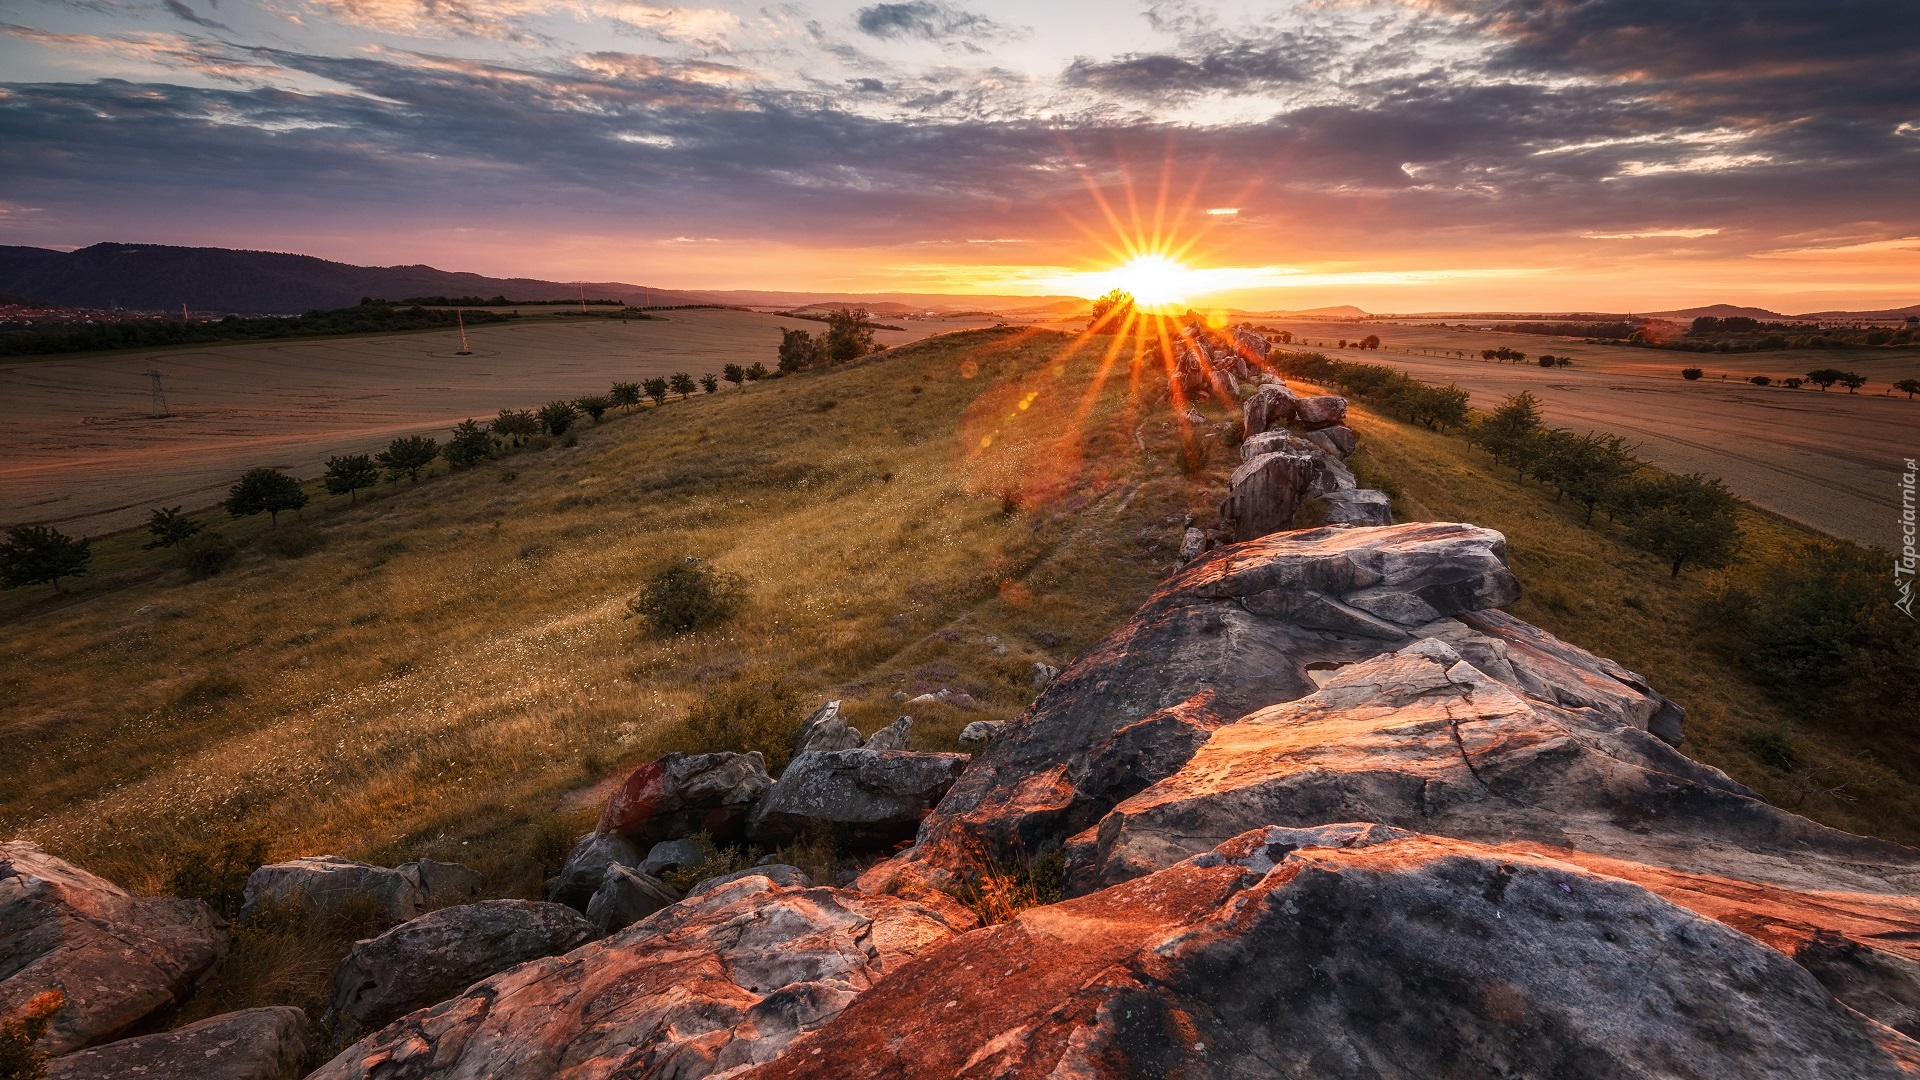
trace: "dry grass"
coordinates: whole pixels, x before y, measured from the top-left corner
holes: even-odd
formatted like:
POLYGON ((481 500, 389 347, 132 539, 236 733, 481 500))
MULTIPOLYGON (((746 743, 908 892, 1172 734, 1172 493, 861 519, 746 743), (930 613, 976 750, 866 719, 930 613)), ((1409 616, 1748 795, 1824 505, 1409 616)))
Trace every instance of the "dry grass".
MULTIPOLYGON (((1673 582, 1658 559, 1628 547, 1597 515, 1597 527, 1583 527, 1579 508, 1554 502, 1551 491, 1520 483, 1458 437, 1440 435, 1356 408, 1352 421, 1363 448, 1353 461, 1360 482, 1383 487, 1394 496, 1396 520, 1462 520, 1495 528, 1507 535, 1512 564, 1527 593, 1512 613, 1638 672, 1688 710, 1686 753, 1722 769, 1775 803, 1835 827, 1920 845, 1920 761, 1907 745, 1812 725, 1752 684, 1737 668, 1705 644, 1697 610, 1717 576, 1692 570, 1673 582)), ((1773 518, 1742 511, 1748 557, 1774 556, 1811 540, 1811 534, 1773 518)))

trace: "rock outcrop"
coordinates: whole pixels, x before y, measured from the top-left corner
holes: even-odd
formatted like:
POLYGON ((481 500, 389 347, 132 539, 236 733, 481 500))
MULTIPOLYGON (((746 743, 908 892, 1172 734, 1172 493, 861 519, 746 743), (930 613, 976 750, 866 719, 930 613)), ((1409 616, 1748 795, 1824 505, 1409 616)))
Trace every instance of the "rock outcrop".
POLYGON ((1295 419, 1306 429, 1326 428, 1338 425, 1344 425, 1348 403, 1343 397, 1328 395, 1298 397, 1294 409, 1295 419))
POLYGON ((1302 501, 1309 495, 1322 471, 1322 462, 1309 452, 1288 450, 1261 454, 1242 463, 1230 477, 1229 496, 1221 506, 1221 519, 1231 523, 1235 540, 1255 539, 1290 527, 1302 501))
POLYGON ((828 888, 782 888, 763 875, 747 875, 683 901, 615 935, 560 956, 533 961, 482 981, 431 1010, 413 1013, 337 1055, 310 1080, 487 1077, 491 1080, 546 1080, 552 1076, 697 1079, 770 1060, 797 1036, 830 1020, 861 993, 914 957, 975 925, 970 913, 939 897, 917 902, 828 888))
POLYGON ((489 900, 471 904, 442 908, 402 924, 374 938, 357 942, 334 973, 328 1021, 342 1039, 355 1038, 360 1031, 377 1029, 408 1013, 454 997, 478 980, 533 959, 567 952, 595 936, 588 920, 572 909, 556 904, 519 900, 489 900))
POLYGON ((869 735, 863 744, 865 749, 874 750, 904 751, 909 749, 914 720, 909 716, 900 716, 893 722, 869 735))
POLYGON ((1346 489, 1327 492, 1320 496, 1326 508, 1326 525, 1380 526, 1392 524, 1391 501, 1385 493, 1370 489, 1346 489))
POLYGON ((837 699, 827 702, 804 719, 797 735, 790 756, 795 757, 807 752, 851 749, 862 745, 862 735, 840 716, 841 701, 837 699))
POLYGON ((608 866, 601 884, 587 905, 586 916, 597 936, 604 936, 622 929, 678 901, 680 897, 674 889, 655 877, 627 867, 615 864, 608 866))
POLYGON ((813 829, 824 829, 841 843, 859 847, 887 846, 914 836, 924 815, 947 793, 970 759, 964 754, 882 751, 862 748, 827 752, 809 752, 794 759, 755 809, 747 832, 762 847, 777 847, 813 829))
POLYGON ((308 1051, 306 1016, 300 1009, 281 1006, 251 1009, 219 1015, 169 1031, 127 1039, 56 1058, 47 1065, 46 1080, 117 1080, 124 1077, 140 1080, 298 1080, 308 1051))
POLYGON ((0 843, 0 1019, 9 1018, 43 992, 60 991, 67 1001, 36 1046, 42 1053, 61 1054, 116 1038, 185 1001, 228 952, 227 924, 203 901, 173 898, 140 898, 23 840, 0 843))
POLYGON ((634 770, 606 804, 595 831, 602 834, 616 833, 642 849, 657 842, 706 832, 716 844, 729 844, 741 839, 748 811, 772 783, 759 752, 688 755, 676 752, 634 770))
POLYGON ((1885 1078, 1908 1076, 1920 1046, 1839 1003, 1806 970, 1752 938, 1625 881, 1528 851, 1425 836, 1360 822, 1311 831, 1257 828, 1148 876, 1021 916, 946 944, 888 978, 768 1065, 744 1074, 754 1080, 926 1077, 1309 1077, 1426 1080, 1433 1077, 1654 1078, 1684 1076, 1710 1080, 1779 1076, 1885 1078))
POLYGON ((312 916, 325 916, 353 904, 366 905, 390 923, 404 922, 435 906, 462 902, 478 894, 484 879, 476 872, 461 865, 421 860, 393 868, 382 867, 337 856, 321 854, 260 867, 251 874, 245 887, 239 921, 248 922, 268 908, 299 909, 312 916))
POLYGON ((603 881, 610 866, 639 867, 644 860, 638 848, 618 834, 591 832, 577 838, 549 892, 548 900, 584 912, 603 881))
POLYGON ((1282 385, 1267 385, 1254 392, 1242 404, 1243 437, 1250 438, 1280 428, 1294 417, 1298 397, 1282 385))

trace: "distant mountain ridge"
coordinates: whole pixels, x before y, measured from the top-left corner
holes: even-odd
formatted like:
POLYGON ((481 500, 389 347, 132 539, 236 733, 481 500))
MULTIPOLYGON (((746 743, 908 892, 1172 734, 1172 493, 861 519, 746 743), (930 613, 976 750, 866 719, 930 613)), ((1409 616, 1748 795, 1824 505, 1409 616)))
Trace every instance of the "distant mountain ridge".
MULTIPOLYGON (((0 291, 55 305, 90 308, 176 309, 183 304, 194 311, 285 314, 350 306, 367 296, 396 300, 417 296, 504 295, 513 300, 562 300, 580 295, 580 284, 445 271, 424 265, 363 267, 298 254, 141 244, 103 243, 70 252, 28 247, 0 246, 0 291)), ((699 295, 615 282, 586 282, 586 296, 660 305, 715 302, 699 295)))

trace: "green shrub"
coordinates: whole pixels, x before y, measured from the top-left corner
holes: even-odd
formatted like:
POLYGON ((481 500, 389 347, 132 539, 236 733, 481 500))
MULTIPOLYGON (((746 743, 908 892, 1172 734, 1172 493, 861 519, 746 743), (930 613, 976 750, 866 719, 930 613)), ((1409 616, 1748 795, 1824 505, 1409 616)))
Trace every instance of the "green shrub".
POLYGON ((232 540, 223 534, 213 533, 200 533, 185 540, 179 546, 181 565, 195 577, 205 577, 215 575, 229 568, 238 559, 238 549, 232 540))
POLYGON ((178 853, 170 878, 168 892, 173 895, 204 900, 230 922, 236 919, 244 898, 245 885, 253 870, 265 863, 267 850, 266 841, 256 836, 228 836, 213 843, 178 853))
POLYGON ((668 565, 655 573, 628 602, 629 611, 648 620, 657 630, 667 633, 685 633, 724 621, 738 610, 742 599, 738 584, 730 578, 715 571, 699 560, 688 558, 668 565))
POLYGON ((716 848, 709 834, 703 831, 688 838, 700 851, 702 858, 698 863, 669 870, 662 874, 661 880, 683 895, 700 881, 748 868, 758 857, 758 850, 743 850, 737 847, 731 847, 723 850, 716 848))
POLYGON ((769 770, 777 774, 786 763, 803 717, 797 695, 782 685, 738 682, 707 693, 670 734, 672 746, 665 747, 694 753, 759 751, 766 759, 769 770))
POLYGON ((316 527, 302 524, 290 527, 286 530, 271 530, 260 539, 261 547, 270 553, 286 558, 300 558, 321 548, 326 540, 324 533, 316 527))

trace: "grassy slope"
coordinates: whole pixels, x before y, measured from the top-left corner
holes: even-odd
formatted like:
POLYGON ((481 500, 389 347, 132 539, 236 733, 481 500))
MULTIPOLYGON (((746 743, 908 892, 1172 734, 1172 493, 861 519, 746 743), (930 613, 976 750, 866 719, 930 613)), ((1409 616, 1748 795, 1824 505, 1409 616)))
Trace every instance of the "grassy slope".
MULTIPOLYGON (((1394 492, 1396 520, 1462 520, 1498 529, 1508 537, 1511 562, 1527 593, 1512 613, 1646 676, 1654 687, 1688 708, 1686 753, 1724 770, 1779 805, 1842 829, 1920 845, 1920 766, 1910 748, 1813 727, 1756 688, 1734 666, 1702 644, 1695 608, 1716 579, 1712 572, 1688 571, 1675 583, 1657 559, 1626 546, 1597 514, 1598 527, 1584 527, 1578 507, 1555 503, 1551 492, 1531 483, 1520 484, 1482 452, 1468 450, 1464 441, 1357 409, 1352 422, 1364 448, 1354 461, 1362 484, 1373 482, 1394 492)), ((1813 534, 1757 513, 1742 511, 1747 555, 1756 556, 1806 543, 1813 534)))

